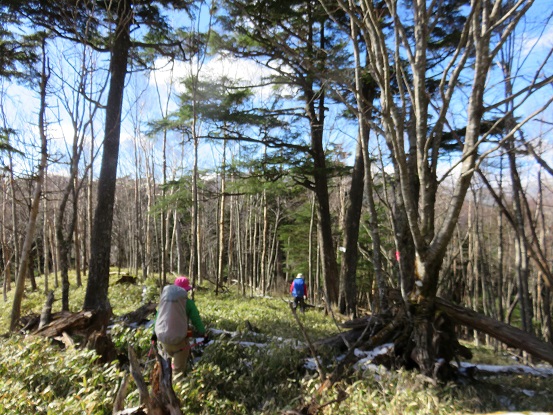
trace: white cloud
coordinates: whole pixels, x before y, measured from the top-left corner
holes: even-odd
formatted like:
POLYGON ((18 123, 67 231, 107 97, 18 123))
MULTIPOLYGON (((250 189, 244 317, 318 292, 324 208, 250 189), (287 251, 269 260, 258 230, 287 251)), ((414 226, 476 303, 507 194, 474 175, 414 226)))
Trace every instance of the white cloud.
MULTIPOLYGON (((198 67, 200 77, 205 80, 216 79, 224 77, 234 80, 246 86, 251 86, 263 84, 263 78, 271 74, 271 70, 250 60, 229 57, 222 55, 216 55, 208 61, 200 66, 197 61, 187 62, 178 62, 173 66, 168 64, 166 60, 157 60, 155 74, 150 75, 149 83, 152 87, 159 86, 164 86, 168 88, 171 82, 175 82, 174 87, 177 92, 182 92, 182 85, 175 80, 181 79, 198 72, 198 67)), ((273 91, 269 85, 264 87, 256 88, 255 93, 258 97, 265 97, 273 91)))
POLYGON ((553 27, 550 30, 546 32, 539 36, 525 38, 523 42, 523 51, 526 53, 531 53, 542 52, 546 53, 550 51, 553 47, 553 27))
POLYGON ((530 52, 535 53, 540 53, 547 54, 553 47, 553 27, 548 13, 544 13, 544 6, 541 1, 536 1, 533 7, 528 12, 526 16, 526 23, 522 26, 523 33, 522 50, 525 54, 530 52))

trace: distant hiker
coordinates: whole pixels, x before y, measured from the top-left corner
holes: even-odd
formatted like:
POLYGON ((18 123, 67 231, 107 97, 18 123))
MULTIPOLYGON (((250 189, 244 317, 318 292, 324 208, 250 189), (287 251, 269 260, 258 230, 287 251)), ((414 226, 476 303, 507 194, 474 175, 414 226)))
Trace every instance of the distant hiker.
POLYGON ((303 277, 303 274, 299 273, 292 282, 290 286, 290 292, 293 298, 293 306, 295 310, 299 304, 302 313, 305 311, 305 302, 304 300, 307 295, 307 287, 303 277))
POLYGON ((187 277, 181 276, 175 280, 174 285, 167 286, 163 289, 160 300, 157 313, 154 332, 152 336, 152 342, 159 341, 162 348, 169 356, 173 358, 173 373, 176 375, 181 374, 185 374, 190 353, 189 337, 193 335, 189 327, 189 321, 196 330, 199 336, 203 338, 203 343, 207 343, 207 334, 199 313, 194 301, 188 297, 188 293, 192 288, 187 277))

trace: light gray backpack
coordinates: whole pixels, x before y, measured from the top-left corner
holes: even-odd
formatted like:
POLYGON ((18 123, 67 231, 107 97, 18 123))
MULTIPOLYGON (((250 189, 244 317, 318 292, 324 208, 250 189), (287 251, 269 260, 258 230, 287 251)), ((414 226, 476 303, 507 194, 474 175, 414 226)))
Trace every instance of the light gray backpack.
POLYGON ((165 286, 162 292, 159 304, 155 327, 155 331, 158 341, 166 344, 175 345, 183 341, 187 337, 188 325, 188 320, 186 311, 187 291, 179 286, 173 285, 165 286))

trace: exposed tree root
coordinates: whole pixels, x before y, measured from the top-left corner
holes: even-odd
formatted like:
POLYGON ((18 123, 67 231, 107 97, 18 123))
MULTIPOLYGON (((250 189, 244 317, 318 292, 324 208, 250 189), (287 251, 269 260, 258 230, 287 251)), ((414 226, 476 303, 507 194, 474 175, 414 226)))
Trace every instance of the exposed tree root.
MULTIPOLYGON (((401 367, 420 370, 421 374, 434 382, 455 379, 458 372, 458 365, 450 364, 462 358, 468 360, 472 358, 471 350, 460 344, 455 329, 457 323, 490 335, 511 347, 526 351, 533 356, 553 364, 553 345, 540 340, 536 337, 519 329, 437 297, 434 301, 415 305, 407 312, 403 304, 397 302, 388 314, 360 318, 343 324, 349 331, 315 343, 316 347, 328 347, 343 351, 348 350, 348 344, 356 343, 359 349, 369 350, 386 343, 393 343, 392 351, 387 355, 379 356, 378 363, 392 369, 401 367)), ((340 371, 334 371, 335 380, 326 379, 330 386, 341 377, 340 371)), ((346 358, 336 369, 348 363, 346 358)))

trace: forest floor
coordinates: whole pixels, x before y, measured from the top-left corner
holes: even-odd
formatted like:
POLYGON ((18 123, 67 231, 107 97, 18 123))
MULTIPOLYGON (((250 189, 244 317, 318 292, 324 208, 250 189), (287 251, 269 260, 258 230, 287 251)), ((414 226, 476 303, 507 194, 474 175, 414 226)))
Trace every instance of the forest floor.
MULTIPOLYGON (((516 360, 517 352, 512 350, 495 351, 491 348, 464 343, 474 351, 474 360, 461 363, 461 376, 458 381, 442 385, 434 385, 414 371, 389 370, 373 362, 375 357, 386 350, 387 345, 372 351, 356 350, 357 359, 343 378, 323 393, 317 393, 321 384, 320 369, 329 374, 342 356, 327 350, 317 350, 318 367, 305 344, 305 339, 284 299, 288 299, 284 294, 277 298, 241 296, 233 291, 217 295, 205 287, 195 292, 195 300, 205 324, 210 331, 211 342, 196 354, 196 359, 186 378, 173 386, 184 414, 289 414, 308 403, 317 403, 320 414, 424 414, 553 413, 553 368, 548 365, 522 365, 516 360)), ((111 284, 110 297, 116 317, 109 333, 120 353, 120 361, 100 364, 94 352, 78 346, 62 348, 59 342, 34 336, 6 335, 0 339, 0 414, 112 414, 113 404, 118 388, 128 369, 123 363, 129 344, 136 350, 147 380, 153 364, 147 357, 150 346, 151 320, 139 325, 126 325, 120 317, 136 310, 141 304, 157 301, 158 289, 153 285, 121 285, 111 284)), ((315 308, 299 316, 309 337, 315 341, 338 333, 340 321, 335 321, 315 308)), ((46 296, 41 292, 27 291, 23 304, 23 315, 39 313, 46 296)), ((74 312, 82 307, 84 288, 72 286, 70 303, 74 312)), ((0 333, 6 333, 11 304, 9 299, 0 306, 0 333)), ((131 384, 125 403, 129 407, 138 405, 138 393, 131 384)), ((61 301, 55 301, 54 309, 61 306, 61 301)), ((56 288, 56 299, 61 296, 56 288)))

